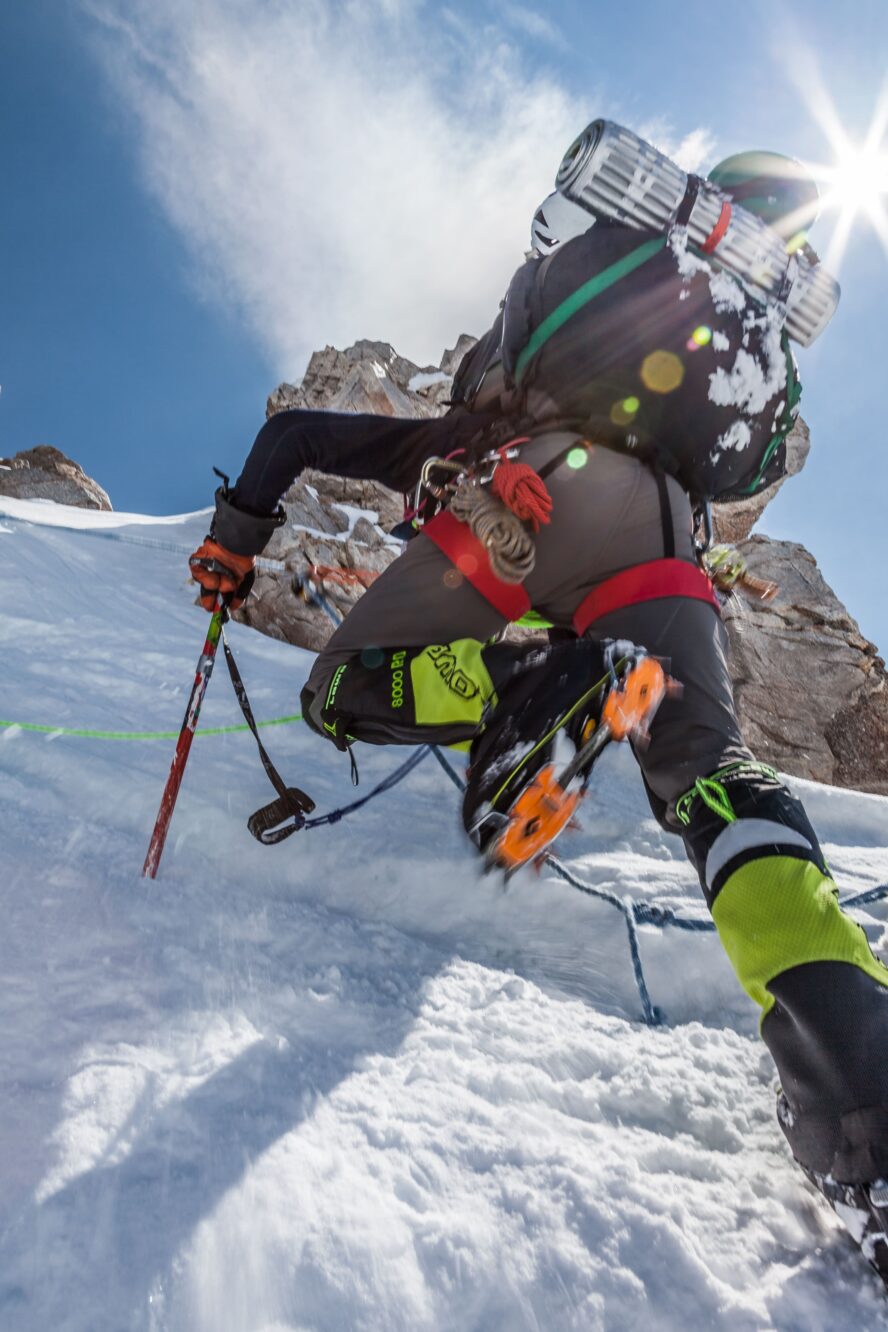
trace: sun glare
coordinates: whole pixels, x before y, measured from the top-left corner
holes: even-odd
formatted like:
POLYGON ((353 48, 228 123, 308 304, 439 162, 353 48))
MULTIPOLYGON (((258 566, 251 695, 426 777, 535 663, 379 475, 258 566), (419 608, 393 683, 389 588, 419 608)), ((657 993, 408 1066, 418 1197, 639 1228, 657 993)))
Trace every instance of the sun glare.
POLYGON ((869 127, 862 142, 854 143, 840 120, 836 106, 812 60, 806 67, 805 81, 798 84, 809 110, 824 132, 833 152, 833 161, 812 168, 821 191, 824 221, 831 216, 835 219, 833 233, 824 259, 828 266, 836 269, 840 266, 854 226, 859 219, 865 219, 876 231, 888 256, 888 83, 884 85, 876 103, 869 127))
POLYGON ((852 150, 839 159, 834 171, 830 172, 828 203, 832 197, 840 208, 851 208, 871 215, 881 208, 888 192, 888 155, 868 148, 861 148, 852 150))

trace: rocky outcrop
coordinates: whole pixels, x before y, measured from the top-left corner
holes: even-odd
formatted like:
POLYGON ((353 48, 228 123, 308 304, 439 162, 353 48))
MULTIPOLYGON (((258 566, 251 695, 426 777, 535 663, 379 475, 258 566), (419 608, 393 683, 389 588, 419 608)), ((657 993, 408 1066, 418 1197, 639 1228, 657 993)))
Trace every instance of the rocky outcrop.
POLYGON ((46 445, 41 445, 18 453, 12 458, 0 460, 0 494, 22 499, 44 499, 71 506, 111 511, 112 507, 108 494, 74 462, 57 449, 46 445))
POLYGON ((755 536, 738 545, 752 573, 777 582, 781 591, 772 603, 756 604, 743 597, 732 598, 723 611, 731 643, 731 667, 739 716, 747 742, 758 756, 785 772, 825 782, 888 794, 888 676, 876 646, 867 640, 824 579, 813 556, 799 544, 755 536))
POLYGON ((253 593, 235 617, 273 637, 318 651, 327 642, 333 629, 326 612, 300 598, 294 591, 293 576, 330 568, 341 571, 346 580, 332 583, 317 571, 314 579, 341 612, 345 612, 363 591, 365 585, 397 556, 402 546, 389 538, 388 531, 403 517, 401 499, 375 483, 348 481, 307 470, 283 498, 288 522, 277 530, 263 554, 263 560, 283 562, 284 572, 259 568, 253 593))
POLYGON ((325 409, 346 412, 422 418, 439 415, 447 405, 452 375, 462 356, 476 341, 464 333, 453 350, 445 352, 440 366, 420 367, 398 355, 389 343, 361 340, 343 352, 329 346, 313 355, 300 386, 284 383, 269 396, 267 415, 292 408, 325 409))
POLYGON ((754 497, 740 502, 713 505, 714 529, 717 540, 733 545, 746 539, 768 505, 774 498, 786 480, 801 471, 807 459, 810 448, 810 436, 808 427, 802 418, 798 418, 787 439, 787 469, 786 476, 754 497))
MULTIPOLYGON (((331 621, 323 611, 293 595, 293 574, 331 567, 343 571, 347 581, 324 586, 343 611, 363 592, 364 584, 393 560, 402 547, 387 534, 403 517, 403 498, 374 483, 346 481, 307 470, 283 497, 288 522, 278 530, 264 553, 264 560, 284 562, 285 572, 260 568, 253 593, 236 617, 274 637, 317 650, 330 638, 331 621)), ((448 403, 453 371, 475 340, 464 333, 453 350, 445 351, 440 367, 421 367, 396 353, 389 343, 363 340, 341 352, 331 346, 313 354, 301 385, 281 384, 268 398, 267 415, 294 408, 320 409, 424 419, 441 414, 448 403)))
MULTIPOLYGON (((739 716, 750 746, 760 758, 791 774, 888 794, 888 682, 883 661, 823 579, 814 559, 802 546, 749 534, 782 482, 750 501, 714 506, 715 537, 739 547, 753 572, 781 586, 776 601, 763 605, 736 598, 725 608, 739 716)), ((292 575, 315 566, 331 566, 364 579, 386 567, 401 548, 385 535, 401 518, 401 498, 372 483, 354 483, 307 472, 284 497, 288 520, 264 554, 285 564, 286 572, 262 571, 240 617, 269 634, 317 650, 327 641, 332 628, 327 615, 293 596, 292 575)), ((437 367, 415 365, 383 342, 361 341, 343 351, 328 347, 313 356, 301 385, 282 384, 268 399, 268 415, 294 406, 423 418, 438 415, 447 405, 454 369, 475 340, 463 334, 437 367)), ((808 428, 800 419, 788 440, 788 475, 802 470, 810 447, 808 428)), ((357 578, 344 587, 333 583, 331 593, 343 610, 363 592, 357 578)))

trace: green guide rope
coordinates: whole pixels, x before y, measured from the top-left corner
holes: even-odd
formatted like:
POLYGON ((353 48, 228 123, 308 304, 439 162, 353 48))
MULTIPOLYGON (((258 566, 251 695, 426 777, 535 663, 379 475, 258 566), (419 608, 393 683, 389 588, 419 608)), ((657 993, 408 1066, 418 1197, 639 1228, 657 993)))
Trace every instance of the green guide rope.
MULTIPOLYGON (((136 741, 162 739, 177 739, 180 731, 136 732, 122 732, 85 729, 76 729, 6 720, 0 720, 0 728, 18 728, 24 731, 44 733, 55 735, 106 740, 131 740, 136 741)), ((202 728, 194 733, 196 737, 244 732, 250 729, 245 723, 212 728, 202 728)), ((300 713, 258 722, 257 727, 267 727, 294 723, 303 720, 300 713)))

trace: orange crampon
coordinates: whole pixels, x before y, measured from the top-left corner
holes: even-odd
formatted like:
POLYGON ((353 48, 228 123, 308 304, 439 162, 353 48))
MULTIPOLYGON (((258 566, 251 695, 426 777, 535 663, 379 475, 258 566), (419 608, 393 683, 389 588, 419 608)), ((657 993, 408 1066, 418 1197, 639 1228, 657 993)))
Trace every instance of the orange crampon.
POLYGON ((628 738, 644 740, 648 738, 648 725, 673 682, 668 681, 662 666, 654 657, 645 656, 638 661, 617 688, 610 690, 602 711, 601 726, 609 726, 612 739, 619 741, 628 738))
POLYGON ((507 870, 513 870, 539 855, 555 838, 570 820, 581 797, 580 791, 567 793, 556 778, 554 765, 550 764, 544 767, 518 797, 509 813, 509 821, 497 841, 493 853, 493 859, 507 870))
POLYGON ((609 741, 630 738, 643 744, 649 737, 649 724, 665 696, 679 688, 666 676, 662 666, 655 658, 641 657, 608 695, 604 704, 599 724, 563 771, 557 775, 554 764, 545 765, 517 798, 508 813, 508 820, 488 854, 488 863, 502 867, 509 874, 526 863, 539 857, 570 821, 584 792, 566 789, 575 776, 587 774, 598 755, 609 741))

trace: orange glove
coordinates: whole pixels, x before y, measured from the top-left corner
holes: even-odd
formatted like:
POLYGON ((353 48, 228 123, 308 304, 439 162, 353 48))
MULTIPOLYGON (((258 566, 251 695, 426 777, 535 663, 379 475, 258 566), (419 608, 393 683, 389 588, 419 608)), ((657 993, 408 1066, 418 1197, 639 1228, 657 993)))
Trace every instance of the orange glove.
POLYGON ((188 560, 192 577, 202 588, 199 599, 202 607, 212 612, 219 594, 230 597, 229 607, 235 611, 242 605, 252 587, 255 575, 255 556, 234 554, 208 536, 188 560))

